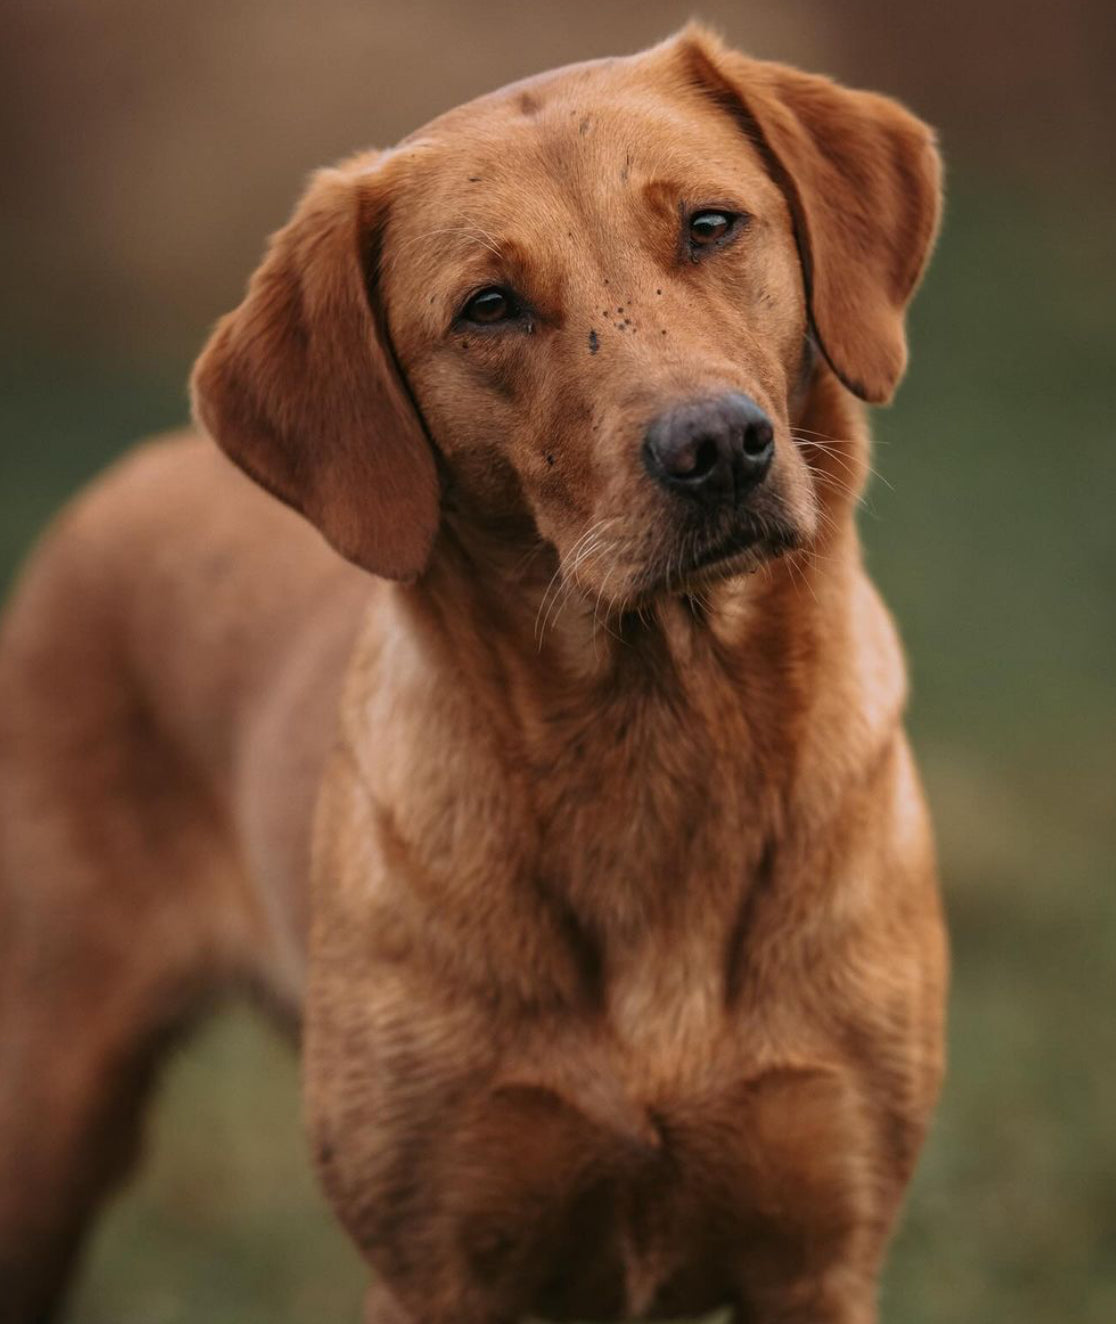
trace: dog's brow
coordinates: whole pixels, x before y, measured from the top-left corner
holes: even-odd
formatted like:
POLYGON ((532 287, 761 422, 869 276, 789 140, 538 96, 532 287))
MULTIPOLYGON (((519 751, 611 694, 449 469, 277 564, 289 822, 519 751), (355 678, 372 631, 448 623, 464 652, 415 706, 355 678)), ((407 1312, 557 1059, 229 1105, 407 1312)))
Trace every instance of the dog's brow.
POLYGON ((496 239, 489 231, 478 225, 434 227, 419 234, 408 237, 399 247, 402 252, 414 245, 445 235, 454 235, 463 237, 464 241, 477 244, 491 252, 497 259, 502 259, 503 255, 496 239))

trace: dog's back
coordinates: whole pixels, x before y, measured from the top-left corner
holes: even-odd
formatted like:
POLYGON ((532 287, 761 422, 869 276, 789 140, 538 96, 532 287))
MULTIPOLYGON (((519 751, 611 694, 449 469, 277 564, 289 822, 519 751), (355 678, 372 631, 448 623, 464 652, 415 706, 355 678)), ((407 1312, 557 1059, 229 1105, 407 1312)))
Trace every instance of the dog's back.
POLYGON ((183 436, 149 444, 121 461, 60 516, 24 569, 0 632, 0 1320, 27 1321, 31 1306, 18 1295, 59 1281, 85 1208, 131 1157, 148 1078, 159 1046, 209 1004, 220 985, 253 986, 293 1017, 300 993, 310 812, 330 739, 341 671, 374 583, 335 556, 306 524, 245 480, 206 439, 183 436), (30 1246, 41 1267, 28 1274, 30 1246))

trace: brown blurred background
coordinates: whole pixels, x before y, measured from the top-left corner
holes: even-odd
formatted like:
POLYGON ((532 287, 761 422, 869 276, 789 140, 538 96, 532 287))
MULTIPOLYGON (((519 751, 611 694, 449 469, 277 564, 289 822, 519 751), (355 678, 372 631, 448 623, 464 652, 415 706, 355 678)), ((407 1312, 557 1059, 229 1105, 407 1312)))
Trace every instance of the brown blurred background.
MULTIPOLYGON (((175 5, 149 0, 42 0, 6 8, 4 236, 12 246, 9 299, 19 307, 21 334, 134 358, 190 355, 216 313, 233 302, 267 232, 283 218, 306 171, 356 148, 390 143, 445 108, 540 68, 650 44, 684 21, 691 8, 668 0, 540 4, 493 0, 456 5, 439 0, 394 5, 356 0, 201 0, 175 5)), ((1041 190, 1070 188, 1111 167, 1116 100, 1116 13, 1110 3, 943 0, 928 5, 865 0, 786 0, 776 3, 707 3, 697 11, 745 49, 898 95, 940 126, 950 157, 967 170, 993 171, 1041 190)))
MULTIPOLYGON (((740 47, 897 95, 940 128, 951 176, 946 233, 912 320, 913 370, 896 406, 877 419, 880 473, 862 522, 871 561, 907 637, 915 679, 912 725, 936 808, 956 949, 951 1080, 885 1285, 884 1318, 893 1324, 967 1324, 988 1319, 1106 1324, 1116 1317, 1116 700, 1113 695, 1116 447, 1112 421, 1116 282, 1116 17, 1111 0, 937 0, 771 0, 707 2, 697 11, 740 47)), ((183 418, 188 365, 214 317, 235 303, 267 233, 282 222, 308 170, 358 147, 389 143, 443 109, 519 76, 567 61, 634 50, 667 34, 695 11, 667 0, 566 0, 565 4, 262 0, 8 0, 0 13, 0 238, 6 261, 0 337, 0 583, 63 498, 131 440, 183 418)), ((171 1071, 146 1173, 118 1205, 93 1247, 76 1317, 85 1324, 355 1320, 361 1272, 322 1209, 302 1153, 294 1062, 245 1012, 216 1022, 171 1071)))

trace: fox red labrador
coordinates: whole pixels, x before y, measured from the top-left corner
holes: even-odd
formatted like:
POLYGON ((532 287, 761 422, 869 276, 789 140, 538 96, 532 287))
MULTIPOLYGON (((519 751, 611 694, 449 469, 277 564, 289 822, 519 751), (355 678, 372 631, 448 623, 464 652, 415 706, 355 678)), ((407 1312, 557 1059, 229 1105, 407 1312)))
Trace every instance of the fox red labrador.
POLYGON ((894 101, 735 53, 694 27, 646 53, 563 68, 454 109, 388 151, 362 154, 318 175, 201 356, 192 381, 199 432, 143 446, 72 504, 32 557, 6 616, 1 645, 0 1320, 22 1324, 51 1317, 95 1209, 128 1167, 162 1049, 221 994, 248 987, 301 1032, 309 1129, 324 1190, 374 1271, 368 1324, 507 1324, 521 1318, 661 1318, 728 1307, 742 1324, 871 1324, 880 1263, 932 1111, 941 1076, 946 953, 926 810, 903 728, 904 670, 892 622, 863 569, 854 519, 870 448, 862 402, 888 401, 905 367, 904 314, 933 244, 940 208, 939 161, 930 130, 894 101))

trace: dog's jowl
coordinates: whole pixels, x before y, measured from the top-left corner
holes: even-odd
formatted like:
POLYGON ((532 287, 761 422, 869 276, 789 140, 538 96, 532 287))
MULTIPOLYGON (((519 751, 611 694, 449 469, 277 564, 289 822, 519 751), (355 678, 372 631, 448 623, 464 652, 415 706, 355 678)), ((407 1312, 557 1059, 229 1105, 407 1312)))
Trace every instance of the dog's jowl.
POLYGON ((94 1212, 128 1165, 162 1048, 222 992, 249 987, 301 1031, 311 1138, 329 1201, 372 1267, 368 1324, 509 1324, 521 1318, 675 1317, 728 1307, 743 1324, 872 1324, 876 1278, 941 1080, 945 950, 927 819, 902 724, 905 678, 893 626, 862 566, 853 515, 869 464, 864 404, 889 400, 905 367, 904 313, 935 239, 940 169, 930 130, 895 102, 735 53, 693 28, 642 55, 563 68, 450 111, 389 151, 364 153, 318 175, 197 363, 193 383, 197 431, 141 447, 75 500, 32 556, 4 620, 0 656, 0 1321, 29 1324, 55 1312, 94 1212))

